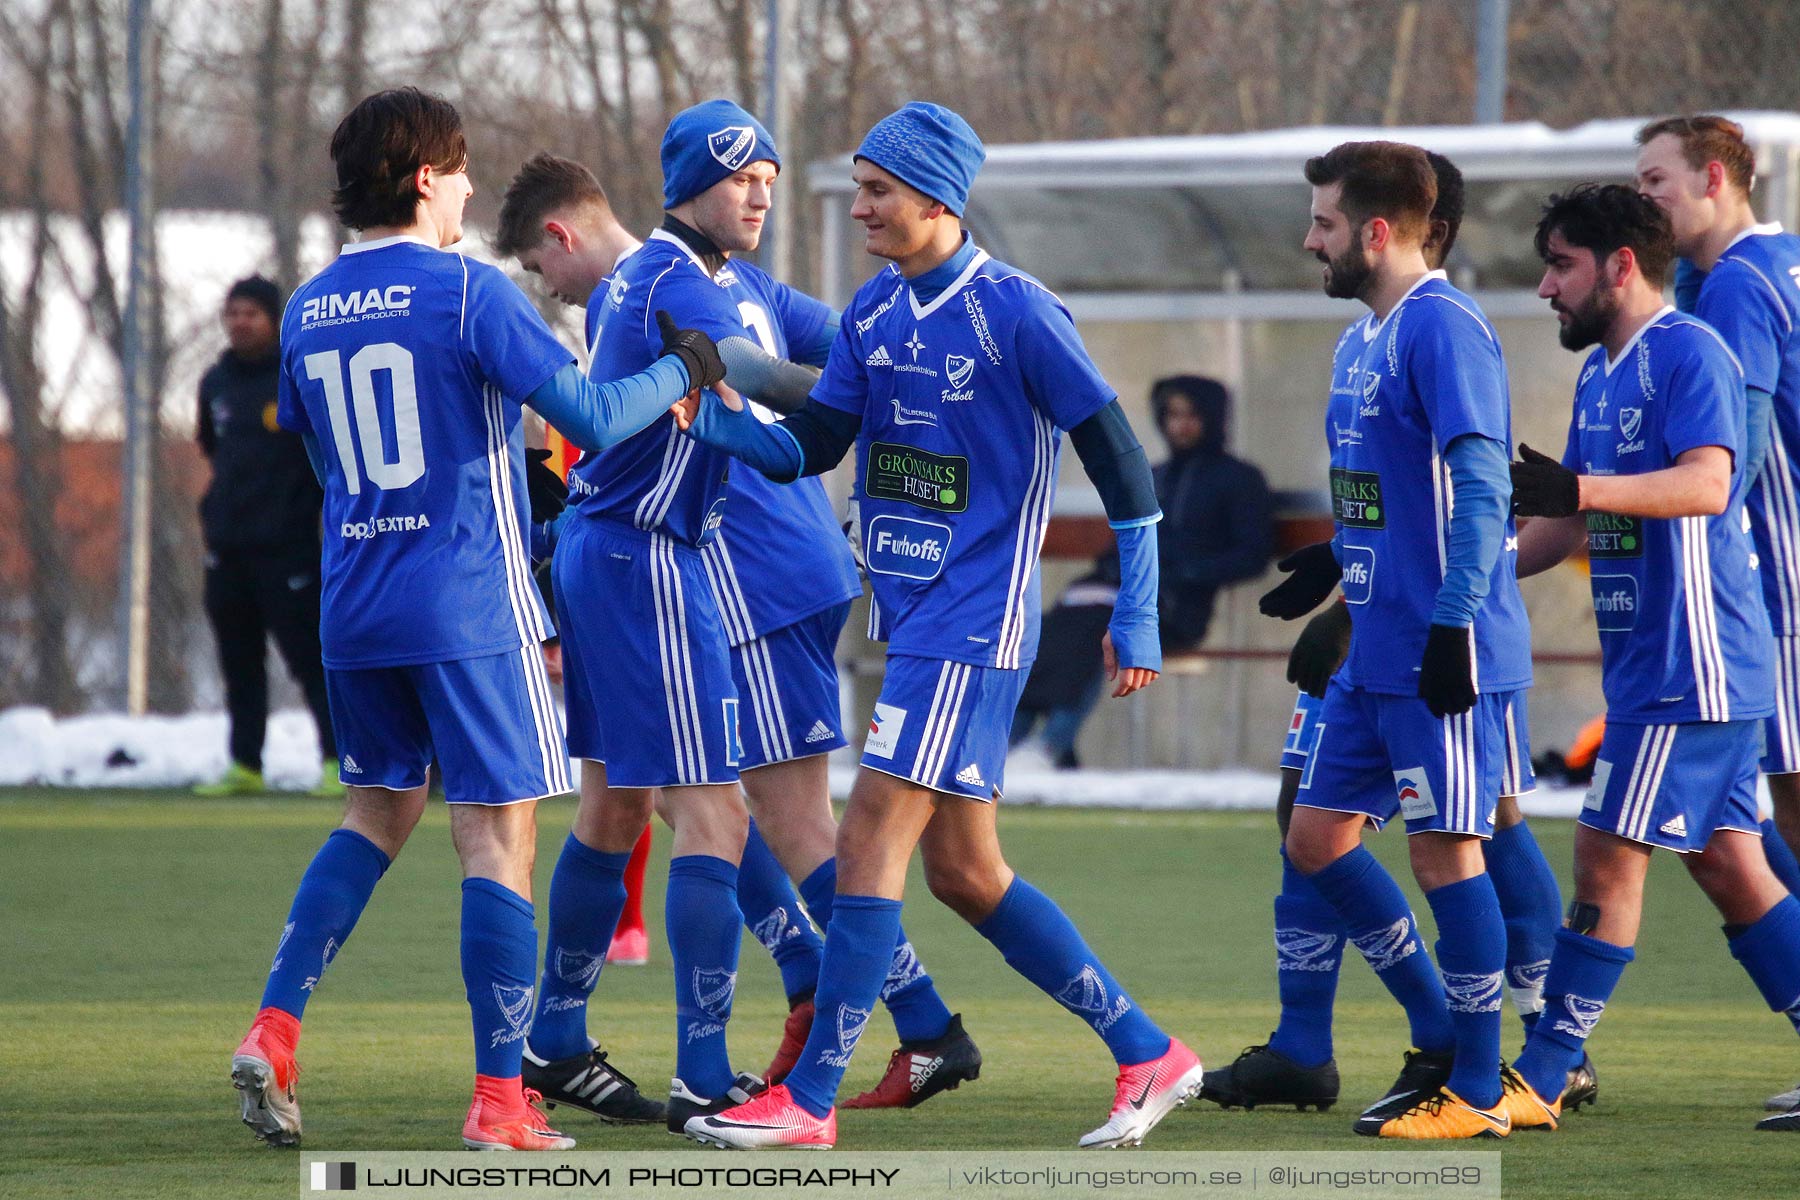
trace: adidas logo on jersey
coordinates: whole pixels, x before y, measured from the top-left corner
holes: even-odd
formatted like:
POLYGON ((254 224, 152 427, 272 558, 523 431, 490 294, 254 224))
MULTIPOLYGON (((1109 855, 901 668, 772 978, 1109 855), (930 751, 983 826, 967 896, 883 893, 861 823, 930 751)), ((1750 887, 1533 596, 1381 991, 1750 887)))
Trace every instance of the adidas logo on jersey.
POLYGON ((866 358, 866 366, 884 366, 889 367, 893 366, 893 359, 884 343, 866 358))
POLYGON ((1659 827, 1659 832, 1668 836, 1685 838, 1688 834, 1684 814, 1677 814, 1676 816, 1659 827))
POLYGON ((356 763, 353 757, 349 755, 344 755, 341 761, 341 767, 344 773, 361 774, 362 770, 356 763))
POLYGON ((979 771, 977 763, 970 763, 955 775, 956 781, 968 786, 983 787, 987 786, 979 771))
POLYGON ((804 743, 811 744, 829 740, 833 737, 832 730, 821 720, 817 720, 804 739, 804 743))

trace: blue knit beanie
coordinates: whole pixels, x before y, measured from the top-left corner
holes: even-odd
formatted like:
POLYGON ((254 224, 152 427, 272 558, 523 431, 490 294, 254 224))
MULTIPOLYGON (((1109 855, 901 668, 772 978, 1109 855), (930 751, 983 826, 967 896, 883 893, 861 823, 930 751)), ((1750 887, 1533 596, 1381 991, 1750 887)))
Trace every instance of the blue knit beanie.
POLYGON ((925 102, 910 102, 873 126, 854 155, 872 162, 944 206, 960 217, 966 208, 970 186, 985 157, 985 149, 971 126, 960 115, 941 105, 925 102))
POLYGON ((780 171, 782 157, 775 152, 775 141, 757 119, 728 100, 709 100, 676 113, 662 139, 663 208, 671 208, 692 199, 716 183, 744 169, 754 162, 771 162, 780 171))

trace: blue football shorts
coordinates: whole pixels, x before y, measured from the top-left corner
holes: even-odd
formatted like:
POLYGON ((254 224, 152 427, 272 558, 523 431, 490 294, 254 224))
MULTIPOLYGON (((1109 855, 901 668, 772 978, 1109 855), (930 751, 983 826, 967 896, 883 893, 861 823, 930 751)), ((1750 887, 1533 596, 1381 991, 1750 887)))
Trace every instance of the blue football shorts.
POLYGON ((998 799, 1003 789, 1004 767, 1013 718, 1028 671, 981 667, 959 662, 889 654, 886 671, 863 746, 861 765, 945 793, 983 801, 998 799))
POLYGON ((1592 781, 1578 818, 1582 824, 1640 843, 1685 853, 1702 851, 1716 830, 1727 829, 1760 834, 1756 795, 1756 780, 1764 724, 1762 718, 1715 723, 1639 724, 1607 722, 1592 781))
POLYGON ((665 536, 601 519, 577 517, 561 533, 552 566, 563 654, 569 752, 573 757, 605 763, 610 787, 651 787, 736 783, 742 756, 738 698, 725 631, 698 551, 665 536))
POLYGON ((1323 702, 1314 739, 1296 798, 1298 806, 1364 814, 1380 826, 1399 813, 1409 833, 1438 831, 1489 837, 1494 832, 1494 813, 1508 766, 1507 714, 1515 693, 1480 695, 1469 712, 1441 718, 1433 716, 1421 699, 1349 687, 1334 677, 1323 702))
MULTIPOLYGON (((1502 764, 1501 795, 1517 797, 1535 791, 1537 782, 1531 760, 1526 691, 1510 693, 1504 724, 1506 749, 1502 764)), ((1279 764, 1283 770, 1304 771, 1317 733, 1318 717, 1324 702, 1301 690, 1297 697, 1279 764)))
POLYGON ((740 700, 743 754, 738 770, 745 771, 761 766, 827 753, 848 744, 842 729, 838 668, 834 653, 851 607, 845 602, 809 616, 731 649, 732 674, 740 700))
POLYGON ((1280 758, 1280 769, 1304 771, 1317 728, 1317 717, 1323 702, 1303 690, 1298 693, 1280 758))
POLYGON ((538 644, 490 656, 431 663, 371 668, 326 670, 329 705, 339 756, 339 778, 347 785, 405 790, 426 784, 429 764, 435 759, 441 771, 446 799, 451 803, 503 805, 569 792, 572 786, 562 726, 538 644))

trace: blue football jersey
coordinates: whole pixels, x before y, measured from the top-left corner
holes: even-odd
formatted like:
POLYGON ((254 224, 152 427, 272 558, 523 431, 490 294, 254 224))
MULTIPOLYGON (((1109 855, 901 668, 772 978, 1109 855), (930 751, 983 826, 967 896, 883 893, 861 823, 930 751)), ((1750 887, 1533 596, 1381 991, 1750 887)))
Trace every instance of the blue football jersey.
POLYGON ((1093 365, 1062 302, 1030 276, 976 251, 963 273, 932 301, 923 305, 892 264, 859 289, 846 312, 813 400, 861 416, 856 465, 865 559, 874 594, 869 633, 892 652, 1009 669, 1022 669, 1035 657, 1040 621, 1039 553, 1053 504, 1062 430, 1073 428, 1111 402, 1116 394, 1093 365))
POLYGON ((529 570, 524 534, 529 519, 520 403, 575 357, 554 336, 524 294, 495 267, 402 236, 346 246, 334 263, 295 290, 282 320, 278 421, 287 429, 316 435, 326 467, 321 638, 325 666, 355 668, 454 660, 498 653, 548 637, 547 618, 529 570))
MULTIPOLYGON (((1432 612, 1445 577, 1448 518, 1454 503, 1451 477, 1441 452, 1465 434, 1491 438, 1511 451, 1510 402, 1504 363, 1496 333, 1477 306, 1436 271, 1422 278, 1380 322, 1371 312, 1345 330, 1335 350, 1326 419, 1331 487, 1343 592, 1354 616, 1351 646, 1341 674, 1346 684, 1376 692, 1414 696, 1432 612)), ((1531 683, 1529 627, 1515 573, 1516 533, 1509 515, 1500 554, 1474 622, 1474 680, 1479 693, 1513 692, 1531 683)))
MULTIPOLYGON (((1593 604, 1602 652, 1603 684, 1610 719, 1638 723, 1720 722, 1765 717, 1774 710, 1773 642, 1752 563, 1744 512, 1747 482, 1735 471, 1729 503, 1723 515, 1657 519, 1598 513, 1586 514, 1593 604)), ((1736 456, 1742 444, 1745 401, 1741 369, 1715 330, 1668 307, 1646 324, 1614 360, 1599 346, 1592 351, 1579 374, 1564 465, 1584 475, 1640 474, 1673 466, 1680 454, 1699 447, 1722 446, 1736 456)))
POLYGON ((1747 502, 1764 599, 1776 635, 1800 635, 1800 237, 1782 231, 1780 225, 1761 225, 1748 230, 1728 247, 1701 286, 1694 314, 1717 329, 1745 372, 1745 384, 1772 395, 1773 420, 1768 454, 1760 478, 1751 482, 1747 502))
POLYGON ((588 299, 584 309, 584 344, 588 353, 590 368, 590 379, 592 376, 592 364, 598 349, 598 340, 603 322, 605 302, 613 278, 611 274, 602 279, 588 299))
MULTIPOLYGON (((861 594, 853 557, 840 530, 823 481, 813 477, 782 486, 749 469, 732 469, 727 460, 721 520, 704 532, 703 557, 732 646, 740 645, 861 594)), ((831 315, 829 306, 775 281, 753 264, 732 261, 706 283, 707 320, 733 322, 729 328, 692 319, 681 309, 666 308, 668 293, 649 307, 651 336, 661 351, 653 314, 662 306, 684 327, 703 327, 713 337, 746 336, 776 358, 791 358, 791 347, 815 343, 831 315), (729 319, 718 311, 719 296, 733 307, 729 319)), ((601 282, 588 302, 586 328, 593 355, 589 374, 597 380, 611 377, 599 347, 607 322, 623 307, 612 298, 629 292, 615 283, 645 251, 641 249, 601 282)), ((584 455, 570 474, 571 495, 583 515, 607 515, 600 481, 615 449, 584 455)), ((685 454, 712 454, 675 431, 671 417, 639 435, 640 439, 666 425, 664 446, 685 454)), ((686 247, 667 233, 652 234, 651 247, 672 245, 705 274, 686 247)), ((758 418, 773 422, 775 413, 753 403, 758 418)), ((695 475, 684 486, 695 488, 701 476, 695 475)))

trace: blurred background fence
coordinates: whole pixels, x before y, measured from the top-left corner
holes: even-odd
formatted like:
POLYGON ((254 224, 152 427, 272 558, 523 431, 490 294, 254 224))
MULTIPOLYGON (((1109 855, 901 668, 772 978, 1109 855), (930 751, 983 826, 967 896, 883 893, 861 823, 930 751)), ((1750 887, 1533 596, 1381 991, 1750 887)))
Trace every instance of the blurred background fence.
MULTIPOLYGON (((724 94, 762 112, 778 84, 786 114, 778 133, 791 178, 776 228, 779 266, 800 286, 818 286, 822 240, 799 178, 803 164, 844 154, 871 123, 907 98, 931 98, 962 110, 990 144, 1269 130, 1296 126, 1457 124, 1475 119, 1479 28, 1484 12, 1504 31, 1503 119, 1568 126, 1594 119, 1708 109, 1800 110, 1800 3, 1787 0, 969 0, 946 6, 843 0, 449 0, 399 7, 360 0, 156 0, 143 39, 154 222, 143 303, 150 512, 148 708, 165 713, 218 705, 220 691, 200 602, 201 547, 194 507, 207 473, 193 442, 196 380, 223 347, 215 316, 230 280, 259 269, 289 287, 328 259, 340 237, 328 214, 328 134, 350 102, 379 87, 412 82, 453 98, 467 120, 476 190, 469 214, 477 254, 509 175, 530 152, 547 148, 593 165, 628 225, 645 230, 658 218, 658 139, 669 115, 697 99, 724 94)), ((122 703, 119 600, 127 223, 122 213, 127 155, 126 0, 4 0, 0 11, 0 555, 0 707, 27 702, 67 714, 122 703)))

